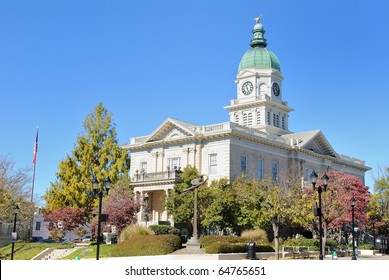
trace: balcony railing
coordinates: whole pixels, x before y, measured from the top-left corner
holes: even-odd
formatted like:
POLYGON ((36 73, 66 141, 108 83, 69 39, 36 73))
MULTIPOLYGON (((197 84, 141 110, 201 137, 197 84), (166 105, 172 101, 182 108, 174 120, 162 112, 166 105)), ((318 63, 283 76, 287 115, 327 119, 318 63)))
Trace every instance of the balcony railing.
POLYGON ((151 173, 148 173, 143 170, 136 170, 133 180, 135 182, 146 182, 151 181, 172 180, 179 180, 181 179, 180 174, 182 173, 181 169, 176 167, 176 168, 172 170, 169 167, 167 171, 151 173))

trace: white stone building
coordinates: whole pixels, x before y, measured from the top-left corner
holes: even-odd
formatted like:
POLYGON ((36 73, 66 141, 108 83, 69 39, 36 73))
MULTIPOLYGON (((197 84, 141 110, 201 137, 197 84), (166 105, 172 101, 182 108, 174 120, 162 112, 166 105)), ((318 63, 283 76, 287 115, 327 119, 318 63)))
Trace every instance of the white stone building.
POLYGON ((268 49, 263 27, 258 18, 254 27, 251 48, 243 56, 239 65, 236 82, 237 90, 236 99, 230 101, 229 105, 225 107, 229 112, 229 122, 200 126, 171 118, 167 119, 149 135, 131 138, 129 144, 123 147, 131 152, 131 175, 134 191, 140 193, 148 202, 149 214, 147 218, 143 210, 137 215, 140 223, 157 224, 163 222, 173 222, 163 205, 163 200, 177 180, 177 169, 191 165, 197 168, 201 174, 207 174, 210 181, 222 178, 226 178, 231 181, 244 172, 248 178, 271 176, 276 182, 291 172, 301 178, 303 184, 310 180, 309 176, 314 169, 319 175, 330 169, 342 170, 358 176, 364 182, 365 172, 370 169, 364 161, 339 154, 333 148, 320 130, 295 133, 288 130, 288 114, 293 111, 283 99, 282 74, 278 58, 268 49))

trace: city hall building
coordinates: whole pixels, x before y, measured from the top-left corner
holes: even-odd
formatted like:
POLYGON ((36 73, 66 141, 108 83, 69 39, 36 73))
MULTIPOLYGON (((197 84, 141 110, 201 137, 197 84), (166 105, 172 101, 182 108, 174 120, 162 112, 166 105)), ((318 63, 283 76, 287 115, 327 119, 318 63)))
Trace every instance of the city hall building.
POLYGON ((179 171, 190 165, 196 167, 200 174, 207 174, 209 181, 226 178, 231 182, 244 171, 247 178, 263 178, 268 176, 275 181, 281 180, 290 174, 297 175, 301 180, 302 186, 310 181, 309 175, 315 170, 319 175, 330 169, 341 170, 355 175, 364 182, 365 172, 370 169, 364 161, 343 155, 337 153, 320 130, 301 132, 289 132, 289 113, 294 111, 283 98, 283 77, 279 60, 274 53, 267 48, 267 41, 264 36, 265 31, 259 19, 257 19, 250 44, 251 48, 245 52, 239 64, 236 82, 236 98, 224 107, 229 113, 229 121, 202 126, 171 118, 166 119, 149 135, 131 138, 129 144, 123 147, 131 152, 131 178, 134 191, 148 201, 147 216, 143 208, 138 215, 138 223, 149 224, 168 223, 173 224, 173 220, 164 207, 164 198, 169 195, 169 191, 179 179, 179 171))

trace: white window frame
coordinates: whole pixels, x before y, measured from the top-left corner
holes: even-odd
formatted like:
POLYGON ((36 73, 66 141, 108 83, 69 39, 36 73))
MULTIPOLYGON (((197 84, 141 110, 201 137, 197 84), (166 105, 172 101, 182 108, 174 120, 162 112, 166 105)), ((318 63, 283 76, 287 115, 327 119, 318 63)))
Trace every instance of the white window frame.
POLYGON ((217 154, 215 153, 211 154, 209 154, 209 174, 216 174, 217 172, 217 154))
POLYGON ((272 177, 273 181, 278 182, 279 165, 277 162, 273 162, 272 167, 272 177))
POLYGON ((262 180, 263 178, 263 160, 261 159, 257 161, 257 175, 258 179, 262 180))
POLYGON ((140 170, 143 172, 147 172, 147 161, 142 161, 144 162, 140 162, 140 170))
POLYGON ((172 158, 168 158, 168 168, 169 166, 170 170, 174 170, 176 168, 174 167, 179 168, 180 166, 180 157, 174 157, 172 158))
POLYGON ((247 174, 247 156, 241 156, 240 159, 240 165, 241 173, 247 174))

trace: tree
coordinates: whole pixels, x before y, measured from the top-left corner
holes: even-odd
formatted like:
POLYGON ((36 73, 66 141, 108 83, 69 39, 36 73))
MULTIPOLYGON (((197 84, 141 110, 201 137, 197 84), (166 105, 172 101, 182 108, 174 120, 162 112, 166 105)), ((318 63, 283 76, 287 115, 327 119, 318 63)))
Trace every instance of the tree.
POLYGON ((254 227, 259 226, 258 222, 260 219, 261 211, 261 207, 260 200, 262 196, 259 190, 260 189, 258 180, 247 180, 244 176, 240 176, 233 181, 232 186, 232 190, 236 197, 235 201, 239 210, 237 213, 236 220, 237 225, 244 229, 249 229, 254 227))
POLYGON ((237 219, 237 223, 242 226, 248 227, 267 228, 270 226, 273 231, 275 239, 275 256, 278 260, 279 242, 279 231, 281 227, 292 225, 299 225, 304 224, 308 215, 308 211, 303 194, 301 190, 301 185, 297 180, 288 179, 278 182, 269 179, 265 179, 260 181, 256 179, 251 180, 247 180, 243 177, 239 177, 233 182, 234 192, 237 196, 237 201, 239 204, 240 213, 237 219))
MULTIPOLYGON (((173 188, 170 192, 165 202, 168 213, 173 215, 174 223, 191 223, 193 216, 194 202, 194 198, 192 193, 186 194, 188 195, 183 195, 183 191, 191 186, 191 181, 194 179, 199 177, 199 174, 196 168, 188 165, 183 171, 180 175, 181 179, 181 183, 176 183, 173 188)), ((202 208, 200 200, 198 200, 198 211, 200 212, 202 208)), ((200 187, 200 192, 203 187, 200 187)))
POLYGON ((389 235, 389 166, 383 173, 380 178, 375 179, 374 188, 374 193, 371 197, 368 207, 369 229, 371 231, 375 231, 378 235, 382 235, 386 236, 389 235))
MULTIPOLYGON (((339 242, 340 240, 342 228, 344 224, 351 224, 352 217, 351 202, 350 202, 353 195, 356 199, 355 212, 355 221, 358 221, 360 228, 364 228, 366 224, 366 215, 365 210, 370 197, 367 186, 364 186, 358 177, 342 171, 330 170, 328 173, 329 180, 327 190, 322 192, 322 210, 323 232, 323 250, 325 249, 325 245, 328 233, 330 232, 338 236, 339 242)), ((317 194, 312 188, 306 189, 310 194, 312 201, 315 201, 317 194)), ((322 185, 321 179, 318 179, 317 186, 322 185)), ((317 230, 318 226, 316 223, 315 227, 317 230)), ((317 207, 314 203, 312 206, 317 207)))
POLYGON ((23 168, 15 170, 15 161, 10 156, 0 155, 0 222, 12 222, 14 217, 13 212, 13 206, 18 205, 20 209, 18 215, 19 224, 17 228, 19 232, 25 232, 31 228, 31 223, 35 207, 34 203, 31 203, 31 175, 30 177, 31 169, 29 168, 23 168))
POLYGON ((236 197, 231 184, 229 184, 227 179, 222 179, 211 182, 210 186, 200 189, 199 196, 203 210, 200 217, 201 225, 206 228, 216 228, 220 231, 228 228, 233 230, 235 232, 239 231, 236 218, 237 218, 239 211, 238 205, 236 202, 236 197))
POLYGON ((51 232, 50 235, 53 239, 59 240, 65 236, 67 231, 72 231, 76 229, 81 226, 85 225, 87 221, 85 215, 85 209, 73 208, 69 206, 62 208, 60 208, 50 213, 44 214, 44 220, 49 222, 48 227, 49 231, 51 232))
MULTIPOLYGON (((108 214, 108 224, 115 227, 118 234, 128 225, 136 222, 136 214, 140 209, 141 204, 139 197, 135 197, 132 190, 128 188, 128 182, 127 178, 120 180, 119 184, 113 187, 107 199, 103 205, 103 211, 108 214)), ((91 224, 92 232, 97 232, 97 221, 91 224)))
POLYGON ((257 225, 264 227, 265 225, 270 224, 274 234, 275 246, 275 256, 278 260, 279 252, 279 231, 281 227, 292 225, 301 225, 304 221, 304 213, 307 212, 305 206, 301 190, 301 185, 296 181, 291 179, 287 179, 283 181, 277 182, 267 179, 260 181, 259 188, 260 218, 257 225))
POLYGON ((48 211, 54 211, 63 207, 69 206, 77 208, 85 208, 87 216, 98 203, 97 198, 91 195, 92 191, 91 181, 94 176, 100 183, 108 176, 114 185, 121 176, 127 174, 130 166, 129 154, 118 145, 116 130, 111 118, 112 115, 100 102, 93 111, 89 113, 83 123, 84 127, 84 133, 78 136, 77 142, 71 154, 66 155, 66 157, 59 165, 59 170, 56 174, 57 179, 46 192, 44 197, 46 201, 48 211))

